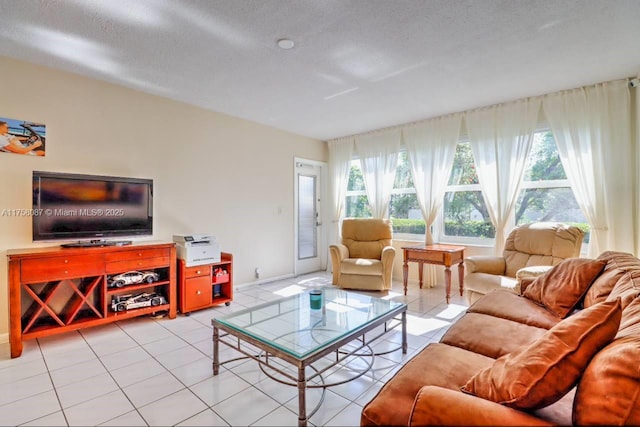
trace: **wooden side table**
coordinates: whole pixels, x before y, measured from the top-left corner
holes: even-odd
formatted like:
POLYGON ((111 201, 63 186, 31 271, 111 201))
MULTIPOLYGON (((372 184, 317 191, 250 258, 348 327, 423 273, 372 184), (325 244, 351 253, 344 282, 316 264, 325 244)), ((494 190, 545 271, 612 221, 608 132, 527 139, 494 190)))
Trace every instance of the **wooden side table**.
POLYGON ((418 245, 402 247, 404 259, 403 268, 403 277, 404 295, 407 295, 408 265, 408 261, 417 262, 419 265, 419 284, 421 289, 423 285, 423 267, 424 263, 439 265, 445 265, 446 301, 449 305, 451 288, 451 272, 450 267, 457 263, 459 276, 460 294, 462 297, 464 290, 464 286, 463 282, 464 274, 464 251, 467 247, 461 246, 437 244, 431 245, 418 245))

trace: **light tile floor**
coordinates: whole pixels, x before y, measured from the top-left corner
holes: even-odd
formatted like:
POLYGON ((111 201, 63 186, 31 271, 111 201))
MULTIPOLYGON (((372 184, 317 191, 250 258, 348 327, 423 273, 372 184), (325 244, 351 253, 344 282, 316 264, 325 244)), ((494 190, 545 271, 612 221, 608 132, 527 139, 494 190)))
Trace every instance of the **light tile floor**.
MULTIPOLYGON (((212 317, 320 286, 331 286, 329 273, 320 272, 290 279, 236 289, 233 304, 194 312, 190 316, 178 315, 177 319, 143 317, 26 342, 21 358, 10 359, 8 342, 0 344, 0 425, 91 426, 95 425, 154 426, 178 425, 183 426, 293 426, 297 424, 297 393, 295 388, 280 384, 266 376, 254 361, 242 360, 224 365, 218 376, 212 376, 212 317)), ((328 388, 320 408, 310 419, 309 425, 358 426, 362 408, 403 364, 430 342, 437 342, 448 328, 467 308, 462 297, 453 289, 451 304, 445 304, 443 284, 429 290, 410 285, 407 297, 403 295, 401 283, 396 283, 389 293, 369 293, 408 303, 408 354, 404 355, 399 351, 376 357, 372 369, 366 374, 348 383, 328 388)), ((364 362, 356 357, 345 366, 327 371, 326 381, 333 382, 343 378, 364 362)), ((399 331, 391 331, 373 347, 378 351, 397 346, 401 339, 399 331)), ((321 389, 310 389, 307 395, 309 411, 320 401, 321 389)), ((235 351, 221 346, 221 361, 235 357, 235 351)))

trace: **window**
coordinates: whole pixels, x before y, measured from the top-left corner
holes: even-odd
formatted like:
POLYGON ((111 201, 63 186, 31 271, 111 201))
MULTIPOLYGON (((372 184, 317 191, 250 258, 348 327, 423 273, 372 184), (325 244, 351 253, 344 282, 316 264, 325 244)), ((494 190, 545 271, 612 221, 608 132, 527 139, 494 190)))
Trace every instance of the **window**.
POLYGON ((458 143, 448 185, 445 193, 443 207, 443 236, 458 238, 492 239, 495 235, 495 229, 491 223, 481 190, 470 145, 468 141, 458 143))
MULTIPOLYGON (((398 155, 398 164, 388 211, 389 217, 392 221, 394 234, 415 234, 417 238, 425 235, 425 223, 418 203, 406 150, 398 155)), ((359 160, 352 160, 345 203, 345 217, 372 217, 366 194, 364 180, 359 160)))
POLYGON ((346 196, 344 216, 352 218, 363 217, 372 217, 372 213, 368 204, 368 200, 365 189, 364 179, 359 160, 352 160, 350 170, 346 196))
MULTIPOLYGON (((588 233, 588 224, 576 201, 561 163, 552 132, 544 130, 536 133, 515 209, 513 221, 513 226, 536 221, 557 221, 576 225, 588 233)), ((490 245, 495 236, 495 229, 492 224, 482 194, 469 141, 460 141, 457 146, 455 157, 444 199, 443 208, 436 227, 438 241, 490 245)), ((425 235, 425 223, 418 203, 407 152, 403 150, 398 157, 398 165, 388 213, 393 223, 394 233, 420 239, 425 235)), ((345 217, 372 217, 367 199, 364 180, 359 160, 352 160, 345 205, 345 217)), ((584 240, 588 243, 587 233, 584 240)))
POLYGON ((398 162, 395 179, 389 206, 389 217, 392 221, 394 233, 424 236, 426 224, 424 219, 418 202, 411 172, 411 167, 406 150, 402 151, 398 157, 398 162))
MULTIPOLYGON (((531 152, 527 162, 520 193, 514 212, 513 224, 518 225, 538 221, 558 221, 576 225, 588 232, 586 221, 576 201, 561 163, 553 135, 550 131, 540 131, 535 134, 531 152)), ((443 205, 443 238, 452 241, 474 241, 479 243, 495 238, 495 229, 491 224, 476 173, 472 152, 468 142, 459 142, 443 205)))
POLYGON ((585 233, 585 242, 589 241, 589 228, 585 217, 578 205, 561 162, 553 135, 550 131, 536 133, 524 176, 520 194, 515 209, 515 224, 519 225, 536 221, 556 221, 579 226, 585 233))

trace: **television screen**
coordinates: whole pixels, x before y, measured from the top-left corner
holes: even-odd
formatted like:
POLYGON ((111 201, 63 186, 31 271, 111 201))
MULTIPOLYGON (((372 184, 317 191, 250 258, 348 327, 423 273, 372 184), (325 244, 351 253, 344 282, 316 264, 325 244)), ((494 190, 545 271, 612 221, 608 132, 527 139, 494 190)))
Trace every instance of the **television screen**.
POLYGON ((100 239, 107 237, 124 237, 152 235, 153 205, 153 180, 146 179, 88 175, 33 171, 33 241, 53 240, 100 239))

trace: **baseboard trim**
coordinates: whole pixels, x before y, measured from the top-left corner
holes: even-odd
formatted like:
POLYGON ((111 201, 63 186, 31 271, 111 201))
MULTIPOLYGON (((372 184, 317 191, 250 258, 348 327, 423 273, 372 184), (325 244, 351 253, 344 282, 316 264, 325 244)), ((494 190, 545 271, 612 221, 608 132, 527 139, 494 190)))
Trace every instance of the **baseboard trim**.
POLYGON ((254 281, 236 285, 236 289, 239 289, 251 286, 256 285, 264 284, 280 280, 289 279, 295 277, 293 274, 288 274, 286 275, 278 276, 254 281))
POLYGON ((0 343, 5 343, 9 342, 9 334, 7 333, 3 333, 5 334, 0 334, 0 343))

